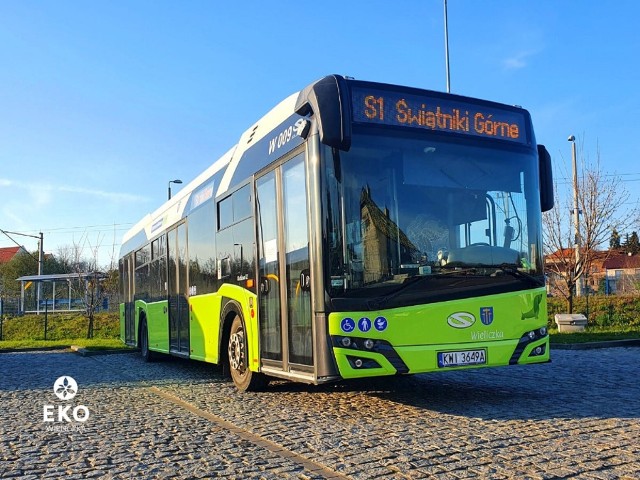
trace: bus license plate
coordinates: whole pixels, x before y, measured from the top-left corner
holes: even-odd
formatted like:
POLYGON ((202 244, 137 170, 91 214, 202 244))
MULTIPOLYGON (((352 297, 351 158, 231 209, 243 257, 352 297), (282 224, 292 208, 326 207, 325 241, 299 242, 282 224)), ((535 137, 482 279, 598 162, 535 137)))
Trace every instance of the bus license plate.
POLYGON ((440 368, 486 364, 486 350, 468 350, 465 351, 438 352, 438 365, 440 368))

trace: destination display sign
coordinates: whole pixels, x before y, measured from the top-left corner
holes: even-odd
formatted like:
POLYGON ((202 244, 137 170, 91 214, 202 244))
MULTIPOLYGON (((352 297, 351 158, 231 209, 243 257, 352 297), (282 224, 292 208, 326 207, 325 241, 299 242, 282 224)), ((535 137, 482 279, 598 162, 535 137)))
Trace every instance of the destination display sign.
POLYGON ((413 128, 420 128, 440 132, 455 133, 479 137, 505 140, 525 144, 529 143, 527 136, 527 116, 523 113, 450 99, 410 94, 401 92, 353 87, 352 94, 353 122, 370 123, 413 128))

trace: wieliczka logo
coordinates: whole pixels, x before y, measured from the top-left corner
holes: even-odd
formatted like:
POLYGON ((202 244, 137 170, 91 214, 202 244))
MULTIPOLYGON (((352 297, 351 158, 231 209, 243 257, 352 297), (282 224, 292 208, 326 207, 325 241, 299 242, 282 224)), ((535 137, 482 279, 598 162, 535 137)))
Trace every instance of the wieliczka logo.
POLYGON ((493 322, 494 318, 494 314, 493 307, 481 307, 480 310, 480 316, 481 322, 485 325, 489 325, 493 322))
POLYGON ((452 314, 447 318, 447 322, 450 326, 454 328, 461 329, 467 328, 471 326, 475 323, 476 319, 474 315, 468 312, 457 312, 452 314))
MULTIPOLYGON (((43 421, 49 423, 54 423, 58 422, 58 425, 48 425, 46 430, 60 433, 74 431, 83 431, 85 422, 89 419, 90 415, 89 409, 84 405, 57 404, 59 405, 44 405, 43 414, 43 421)), ((78 393, 78 384, 71 376, 61 376, 54 382, 53 391, 56 397, 60 400, 65 402, 73 399, 78 393)))

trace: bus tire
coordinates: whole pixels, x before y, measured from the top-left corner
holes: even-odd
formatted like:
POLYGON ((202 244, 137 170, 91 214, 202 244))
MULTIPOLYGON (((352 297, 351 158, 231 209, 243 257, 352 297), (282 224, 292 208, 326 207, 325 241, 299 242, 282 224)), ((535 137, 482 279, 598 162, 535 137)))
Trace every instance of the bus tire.
POLYGON ((249 367, 247 342, 244 323, 240 315, 237 314, 233 320, 229 334, 228 349, 228 359, 229 371, 232 379, 237 388, 242 392, 249 391, 258 391, 264 389, 268 383, 268 377, 261 373, 251 371, 249 367))
POLYGON ((149 349, 148 330, 146 319, 147 318, 143 318, 140 325, 139 338, 139 342, 141 354, 143 358, 146 362, 152 362, 155 358, 154 352, 149 349))

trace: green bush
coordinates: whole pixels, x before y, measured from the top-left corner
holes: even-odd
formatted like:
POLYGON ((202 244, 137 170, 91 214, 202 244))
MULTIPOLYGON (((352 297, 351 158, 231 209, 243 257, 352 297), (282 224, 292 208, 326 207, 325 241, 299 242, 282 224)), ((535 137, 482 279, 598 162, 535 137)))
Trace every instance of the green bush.
MULTIPOLYGON (((574 304, 573 313, 584 314, 588 320, 588 326, 595 326, 603 328, 640 328, 640 297, 636 296, 617 296, 589 295, 587 304, 587 297, 583 296, 574 298, 574 304)), ((548 323, 550 327, 555 327, 555 313, 567 313, 567 303, 565 299, 558 297, 551 297, 547 299, 548 307, 548 323)))
MULTIPOLYGON (((5 318, 2 322, 2 340, 43 340, 45 328, 45 315, 26 315, 19 317, 5 318)), ((87 334, 88 324, 88 319, 81 314, 62 314, 48 315, 47 322, 47 340, 59 340, 85 338, 87 334)), ((100 313, 95 315, 94 324, 94 338, 118 338, 120 333, 118 313, 100 313)))

